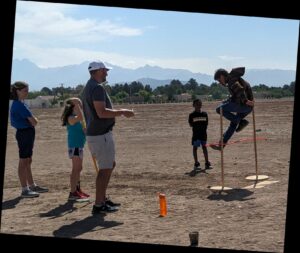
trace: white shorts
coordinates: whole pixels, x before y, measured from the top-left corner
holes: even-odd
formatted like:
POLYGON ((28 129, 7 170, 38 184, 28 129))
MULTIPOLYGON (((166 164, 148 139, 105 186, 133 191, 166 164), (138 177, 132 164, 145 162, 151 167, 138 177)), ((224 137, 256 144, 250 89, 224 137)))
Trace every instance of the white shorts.
POLYGON ((113 169, 113 165, 115 161, 115 147, 113 135, 112 130, 107 133, 102 135, 92 136, 86 136, 86 139, 90 150, 93 157, 95 157, 97 162, 99 170, 100 169, 113 169))

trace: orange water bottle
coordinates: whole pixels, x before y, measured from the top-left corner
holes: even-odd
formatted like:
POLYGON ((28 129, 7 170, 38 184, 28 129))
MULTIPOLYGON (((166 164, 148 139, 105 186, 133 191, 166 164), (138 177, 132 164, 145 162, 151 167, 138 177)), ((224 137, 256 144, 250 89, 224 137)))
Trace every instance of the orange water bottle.
POLYGON ((165 194, 161 193, 157 194, 159 195, 160 211, 160 215, 161 217, 165 217, 167 214, 167 209, 166 198, 165 194))

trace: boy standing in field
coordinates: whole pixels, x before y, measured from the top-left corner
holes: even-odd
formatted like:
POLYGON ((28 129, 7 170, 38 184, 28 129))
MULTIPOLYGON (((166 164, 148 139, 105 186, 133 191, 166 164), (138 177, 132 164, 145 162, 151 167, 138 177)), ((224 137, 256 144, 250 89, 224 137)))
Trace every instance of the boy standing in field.
POLYGON ((195 99, 193 102, 193 107, 196 109, 191 113, 189 114, 189 118, 188 120, 189 124, 192 128, 193 133, 192 140, 194 162, 194 169, 200 168, 200 164, 198 159, 197 152, 198 147, 202 146, 202 148, 205 160, 205 169, 209 169, 211 168, 211 164, 208 159, 208 153, 206 145, 207 139, 208 116, 206 112, 202 111, 202 101, 199 99, 195 99))

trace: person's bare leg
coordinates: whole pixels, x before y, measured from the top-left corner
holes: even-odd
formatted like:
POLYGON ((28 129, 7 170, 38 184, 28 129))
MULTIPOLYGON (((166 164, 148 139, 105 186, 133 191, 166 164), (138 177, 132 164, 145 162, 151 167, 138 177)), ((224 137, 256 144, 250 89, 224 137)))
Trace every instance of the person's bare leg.
POLYGON ((106 191, 108 184, 112 171, 112 169, 100 169, 96 179, 96 196, 95 203, 96 205, 100 205, 104 203, 105 201, 106 191))
POLYGON ((197 151, 197 147, 193 147, 193 155, 195 163, 199 162, 198 161, 197 151))
POLYGON ((30 186, 34 184, 34 182, 31 169, 32 160, 31 156, 30 158, 27 158, 26 176, 26 178, 28 186, 30 186))
MULTIPOLYGON (((115 168, 116 164, 116 162, 113 163, 113 169, 112 167, 111 172, 108 177, 106 182, 105 183, 105 189, 107 189, 109 184, 112 173, 114 168, 115 168)), ((106 198, 106 195, 105 196, 106 198)))
POLYGON ((80 175, 82 168, 82 159, 78 156, 74 156, 72 159, 72 171, 70 177, 70 182, 71 192, 75 192, 77 188, 77 185, 80 180, 80 175))
POLYGON ((20 158, 19 161, 18 170, 18 174, 20 182, 22 187, 26 187, 27 185, 27 169, 28 163, 27 159, 29 158, 20 158))
POLYGON ((208 147, 204 146, 202 148, 205 160, 206 164, 207 163, 209 162, 208 157, 208 153, 207 148, 208 147))

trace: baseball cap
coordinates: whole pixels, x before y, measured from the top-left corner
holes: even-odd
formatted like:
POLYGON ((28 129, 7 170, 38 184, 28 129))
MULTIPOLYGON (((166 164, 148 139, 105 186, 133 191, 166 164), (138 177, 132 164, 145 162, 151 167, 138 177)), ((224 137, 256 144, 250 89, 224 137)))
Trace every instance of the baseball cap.
POLYGON ((107 67, 104 63, 100 61, 97 62, 93 61, 95 62, 91 62, 88 67, 88 69, 89 71, 101 69, 105 69, 109 70, 113 68, 110 67, 107 67))

